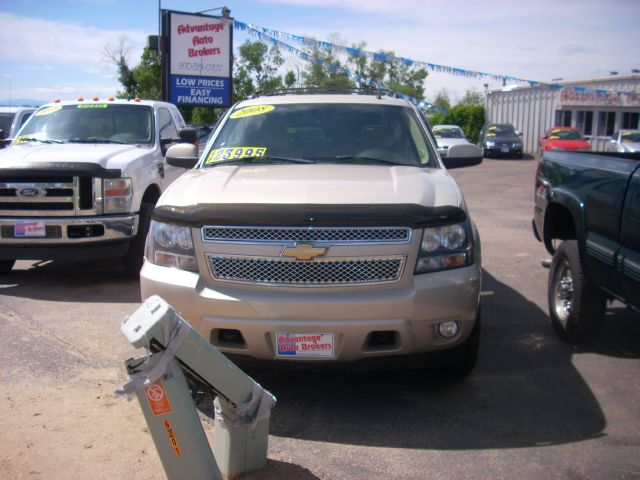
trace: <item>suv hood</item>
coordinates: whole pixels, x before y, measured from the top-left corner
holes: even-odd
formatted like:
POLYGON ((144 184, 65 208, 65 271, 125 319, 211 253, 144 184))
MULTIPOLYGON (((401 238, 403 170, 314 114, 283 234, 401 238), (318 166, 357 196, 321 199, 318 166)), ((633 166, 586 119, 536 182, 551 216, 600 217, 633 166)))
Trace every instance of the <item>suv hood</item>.
POLYGON ((105 169, 122 170, 133 160, 149 152, 147 148, 134 145, 108 144, 45 144, 32 142, 28 144, 13 145, 0 151, 0 168, 19 168, 41 163, 49 166, 53 163, 91 163, 99 165, 105 169))
POLYGON ((186 207, 207 204, 253 204, 326 205, 411 204, 429 207, 451 206, 463 208, 462 196, 456 184, 446 170, 399 166, 315 164, 311 165, 288 165, 250 165, 203 168, 189 171, 173 183, 159 201, 158 206, 186 207))

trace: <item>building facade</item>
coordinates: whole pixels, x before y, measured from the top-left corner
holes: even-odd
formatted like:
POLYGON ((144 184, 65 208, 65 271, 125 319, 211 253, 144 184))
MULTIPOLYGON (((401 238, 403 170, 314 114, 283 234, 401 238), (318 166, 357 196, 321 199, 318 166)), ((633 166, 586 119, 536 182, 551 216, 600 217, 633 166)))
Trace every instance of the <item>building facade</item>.
POLYGON ((620 129, 640 129, 640 74, 635 73, 628 75, 611 75, 607 77, 576 81, 559 82, 544 86, 508 88, 486 92, 486 123, 511 123, 521 132, 525 151, 533 154, 537 153, 539 140, 546 130, 553 126, 569 126, 578 128, 590 142, 593 151, 605 151, 612 136, 620 129))

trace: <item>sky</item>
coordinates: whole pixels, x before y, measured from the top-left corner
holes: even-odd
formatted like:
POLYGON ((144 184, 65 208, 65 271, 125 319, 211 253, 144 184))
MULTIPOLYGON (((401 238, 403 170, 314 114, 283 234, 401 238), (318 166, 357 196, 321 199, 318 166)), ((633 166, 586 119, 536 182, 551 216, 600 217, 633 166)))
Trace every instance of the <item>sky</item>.
MULTIPOLYGON (((637 26, 640 19, 640 0, 467 0, 255 0, 251 1, 149 0, 0 0, 0 102, 29 99, 47 102, 56 98, 73 99, 79 96, 103 98, 115 94, 120 88, 116 67, 104 58, 106 45, 117 45, 123 34, 131 47, 129 64, 136 65, 149 35, 158 34, 158 8, 193 13, 226 6, 231 10, 231 16, 240 21, 288 33, 351 46, 365 41, 368 51, 391 50, 398 56, 435 64, 544 82, 556 79, 575 80, 608 76, 613 70, 623 75, 640 68, 640 30, 637 26)), ((502 82, 430 72, 425 83, 427 100, 432 101, 444 88, 454 103, 469 89, 500 88, 502 82)), ((304 67, 304 60, 287 53, 285 67, 295 71, 304 67)), ((234 46, 256 38, 234 30, 234 46)))

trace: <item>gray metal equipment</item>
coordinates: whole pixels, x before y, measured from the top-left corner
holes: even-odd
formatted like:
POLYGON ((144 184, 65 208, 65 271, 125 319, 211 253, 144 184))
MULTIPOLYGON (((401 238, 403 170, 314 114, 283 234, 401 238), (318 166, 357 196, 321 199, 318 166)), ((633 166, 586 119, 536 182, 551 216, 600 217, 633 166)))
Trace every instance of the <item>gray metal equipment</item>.
POLYGON ((263 468, 266 464, 270 412, 276 399, 232 363, 225 356, 193 330, 170 305, 158 296, 151 296, 122 325, 121 330, 134 347, 147 349, 149 353, 146 357, 128 360, 125 364, 131 380, 123 389, 124 393, 136 394, 168 479, 233 479, 247 472, 263 468), (213 449, 209 444, 196 409, 190 387, 216 395, 213 449))

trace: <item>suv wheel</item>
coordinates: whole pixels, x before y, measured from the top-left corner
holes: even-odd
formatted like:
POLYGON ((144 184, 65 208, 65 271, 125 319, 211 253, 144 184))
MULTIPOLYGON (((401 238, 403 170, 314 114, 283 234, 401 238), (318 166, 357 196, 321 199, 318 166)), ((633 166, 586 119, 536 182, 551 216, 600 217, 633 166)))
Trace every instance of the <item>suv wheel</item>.
POLYGON ((607 299, 603 292, 589 282, 585 275, 581 264, 577 241, 573 240, 568 240, 561 243, 555 252, 550 269, 548 283, 548 301, 551 322, 558 336, 569 343, 577 343, 589 340, 595 337, 604 318, 607 299))

